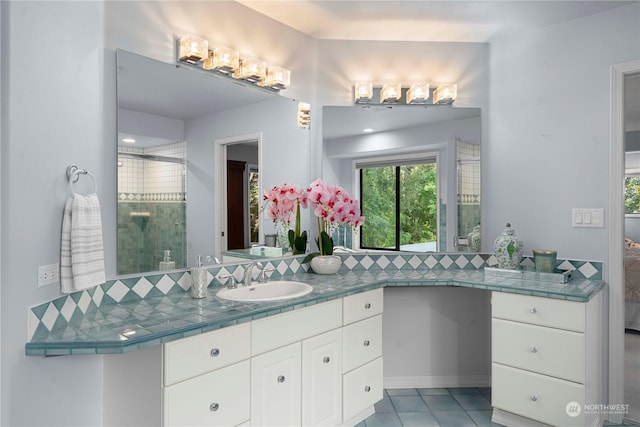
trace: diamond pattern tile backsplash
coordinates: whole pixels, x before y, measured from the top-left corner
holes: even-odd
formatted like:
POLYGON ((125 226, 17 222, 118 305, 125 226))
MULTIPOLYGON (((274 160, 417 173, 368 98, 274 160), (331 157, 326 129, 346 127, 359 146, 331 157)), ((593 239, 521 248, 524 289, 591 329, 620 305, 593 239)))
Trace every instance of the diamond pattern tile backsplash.
MULTIPOLYGON (((180 271, 164 274, 155 274, 123 279, 110 280, 95 288, 63 296, 46 303, 33 307, 29 311, 28 338, 29 342, 36 332, 42 328, 50 331, 55 328, 61 327, 75 318, 80 318, 104 305, 115 305, 122 302, 135 302, 156 296, 188 291, 191 284, 189 271, 180 271)), ((463 253, 367 253, 341 254, 343 270, 451 270, 478 270, 488 266, 495 266, 497 262, 492 254, 463 253)), ((558 269, 573 270, 574 280, 581 279, 602 280, 602 262, 588 261, 558 260, 558 269)), ((307 271, 308 265, 300 263, 305 255, 263 261, 267 268, 274 268, 271 277, 275 279, 295 274, 301 271, 307 271)), ((239 280, 248 262, 235 264, 213 265, 208 269, 209 286, 219 287, 225 285, 227 280, 218 278, 232 273, 239 280)), ((533 267, 533 259, 526 256, 520 264, 524 267, 533 267)))

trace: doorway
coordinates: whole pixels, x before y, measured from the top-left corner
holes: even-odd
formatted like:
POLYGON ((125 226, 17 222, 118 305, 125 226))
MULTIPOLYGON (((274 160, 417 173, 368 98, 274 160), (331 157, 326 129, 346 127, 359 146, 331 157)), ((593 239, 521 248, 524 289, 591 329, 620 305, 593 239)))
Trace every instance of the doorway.
POLYGON ((219 255, 228 250, 247 248, 259 241, 261 235, 260 230, 262 215, 259 209, 259 197, 262 186, 262 182, 260 173, 262 160, 261 149, 262 134, 251 134, 238 136, 215 141, 216 165, 217 174, 216 187, 216 204, 219 208, 220 215, 215 217, 216 232, 220 239, 216 239, 215 252, 219 255))

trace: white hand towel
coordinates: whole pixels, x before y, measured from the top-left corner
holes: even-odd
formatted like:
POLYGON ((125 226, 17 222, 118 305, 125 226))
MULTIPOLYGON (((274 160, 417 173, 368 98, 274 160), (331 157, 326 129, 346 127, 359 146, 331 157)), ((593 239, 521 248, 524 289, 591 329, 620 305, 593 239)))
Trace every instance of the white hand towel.
POLYGON ((104 265, 104 255, 102 233, 102 226, 99 200, 96 193, 84 196, 77 194, 67 200, 64 211, 62 228, 61 251, 61 292, 66 293, 71 293, 99 285, 106 281, 104 265))

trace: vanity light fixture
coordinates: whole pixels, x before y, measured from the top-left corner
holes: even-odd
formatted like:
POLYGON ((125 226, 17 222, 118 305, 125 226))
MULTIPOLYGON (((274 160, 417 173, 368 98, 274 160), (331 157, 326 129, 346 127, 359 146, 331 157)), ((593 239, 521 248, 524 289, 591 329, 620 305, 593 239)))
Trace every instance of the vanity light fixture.
POLYGON ((372 128, 364 128, 363 131, 365 133, 371 133, 375 130, 372 128))
POLYGON ((195 66, 202 62, 202 68, 207 71, 213 71, 234 79, 243 80, 250 83, 255 84, 275 92, 285 89, 290 85, 290 70, 277 66, 268 66, 264 61, 250 57, 240 58, 240 53, 229 48, 223 47, 208 48, 208 41, 196 36, 186 35, 178 39, 178 61, 195 66))
POLYGON ((302 102, 298 102, 298 118, 297 123, 298 127, 305 129, 310 129, 311 118, 310 111, 311 107, 310 104, 302 102))
POLYGON ((354 87, 354 91, 355 103, 370 103, 373 97, 373 84, 369 82, 359 82, 361 83, 356 83, 354 87))
POLYGON ((264 61, 254 58, 250 57, 240 58, 240 65, 238 69, 234 72, 233 77, 239 79, 246 80, 252 83, 258 83, 262 82, 265 78, 266 74, 266 64, 264 61))
POLYGON ((239 66, 239 53, 231 49, 224 47, 216 47, 208 52, 208 57, 204 60, 203 67, 206 70, 214 70, 229 75, 233 73, 239 66))
POLYGON ((443 104, 448 105, 452 104, 455 100, 457 96, 457 84, 443 84, 436 89, 433 94, 433 104, 443 104))
POLYGON ((380 104, 397 103, 401 99, 402 93, 401 84, 397 83, 390 83, 383 85, 383 86, 380 92, 380 104))
POLYGON ((281 67, 273 66, 267 66, 266 72, 266 76, 262 85, 273 88, 279 90, 287 88, 290 84, 290 71, 281 67))
POLYGON ((406 104, 425 104, 429 97, 429 84, 420 84, 416 83, 411 85, 407 92, 406 97, 406 104))
POLYGON ((188 35, 180 38, 179 41, 179 51, 178 56, 179 60, 189 63, 194 64, 203 60, 208 57, 208 41, 192 35, 188 35))

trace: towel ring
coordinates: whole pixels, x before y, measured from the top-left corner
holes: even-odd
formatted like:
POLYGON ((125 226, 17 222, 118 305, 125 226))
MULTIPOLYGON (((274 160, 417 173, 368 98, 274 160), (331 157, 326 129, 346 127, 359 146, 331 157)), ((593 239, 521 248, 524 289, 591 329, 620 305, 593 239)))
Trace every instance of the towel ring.
POLYGON ((97 185, 96 180, 93 174, 84 169, 80 169, 75 165, 70 165, 67 169, 66 173, 69 183, 69 187, 72 193, 76 194, 73 188, 74 183, 78 182, 80 175, 88 175, 91 179, 93 183, 93 193, 97 193, 97 185))

